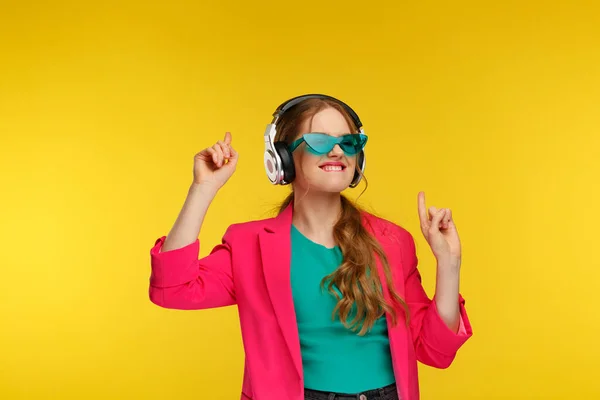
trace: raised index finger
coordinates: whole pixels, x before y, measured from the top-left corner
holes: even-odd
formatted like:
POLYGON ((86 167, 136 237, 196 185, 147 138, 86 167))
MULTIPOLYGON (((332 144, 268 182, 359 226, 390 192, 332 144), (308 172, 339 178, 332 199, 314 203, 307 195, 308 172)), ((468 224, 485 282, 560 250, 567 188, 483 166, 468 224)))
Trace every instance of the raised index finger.
POLYGON ((425 193, 421 191, 421 192, 418 193, 418 209, 419 217, 421 225, 426 225, 429 221, 427 214, 425 199, 425 193))
POLYGON ((228 145, 231 143, 232 137, 230 132, 226 132, 224 140, 224 143, 228 145))

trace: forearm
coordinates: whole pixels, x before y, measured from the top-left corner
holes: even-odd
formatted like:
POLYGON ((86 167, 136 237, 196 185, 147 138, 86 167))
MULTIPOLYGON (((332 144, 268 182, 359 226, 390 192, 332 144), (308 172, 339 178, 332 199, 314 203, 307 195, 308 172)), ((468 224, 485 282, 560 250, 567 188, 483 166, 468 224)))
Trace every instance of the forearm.
POLYGON ((436 289, 434 298, 439 315, 448 327, 453 333, 458 331, 460 324, 459 295, 460 271, 460 265, 450 265, 438 261, 436 279, 436 289))
POLYGON ((161 250, 163 252, 184 247, 196 241, 199 235, 202 224, 209 206, 218 191, 212 187, 193 183, 190 187, 184 204, 171 230, 167 236, 161 250))

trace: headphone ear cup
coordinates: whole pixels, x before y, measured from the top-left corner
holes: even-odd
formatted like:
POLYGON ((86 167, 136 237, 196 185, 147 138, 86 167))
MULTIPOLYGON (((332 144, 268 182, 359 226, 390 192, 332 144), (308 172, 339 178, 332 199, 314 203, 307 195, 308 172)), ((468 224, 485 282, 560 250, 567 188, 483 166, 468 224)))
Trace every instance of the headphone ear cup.
MULTIPOLYGON (((365 157, 364 150, 359 153, 359 154, 357 158, 357 167, 359 167, 362 173, 363 172, 364 174, 365 161, 365 157)), ((358 170, 356 170, 352 181, 350 185, 352 188, 358 185, 358 184, 362 178, 362 177, 358 170)))
POLYGON ((284 176, 285 183, 291 183, 295 178, 295 167, 293 158, 290 152, 286 143, 281 141, 273 143, 276 150, 281 160, 281 165, 284 176))

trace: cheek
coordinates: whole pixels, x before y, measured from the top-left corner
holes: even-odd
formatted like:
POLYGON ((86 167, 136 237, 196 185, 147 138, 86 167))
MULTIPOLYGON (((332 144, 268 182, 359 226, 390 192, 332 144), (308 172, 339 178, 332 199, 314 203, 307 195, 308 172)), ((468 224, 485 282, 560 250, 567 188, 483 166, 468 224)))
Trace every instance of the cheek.
POLYGON ((294 153, 295 166, 299 166, 306 167, 310 166, 314 166, 318 164, 320 158, 309 153, 310 152, 303 151, 301 152, 294 153))
POLYGON ((294 152, 293 156, 296 172, 296 176, 304 174, 304 171, 308 171, 318 165, 320 158, 309 153, 304 151, 300 152, 294 152))
POLYGON ((356 169, 357 161, 357 156, 347 157, 348 167, 348 169, 353 171, 356 169))

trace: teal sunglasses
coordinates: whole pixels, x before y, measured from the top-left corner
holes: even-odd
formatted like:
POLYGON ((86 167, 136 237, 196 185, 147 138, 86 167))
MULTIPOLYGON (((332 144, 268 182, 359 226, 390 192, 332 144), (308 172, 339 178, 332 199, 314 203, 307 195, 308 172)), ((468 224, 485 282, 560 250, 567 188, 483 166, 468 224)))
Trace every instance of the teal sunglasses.
POLYGON ((337 137, 332 136, 324 133, 307 133, 289 145, 289 151, 292 152, 296 150, 303 141, 307 144, 307 149, 314 154, 319 155, 326 154, 333 150, 334 146, 338 144, 345 154, 349 156, 355 155, 361 151, 365 147, 368 137, 364 134, 347 134, 337 137))

